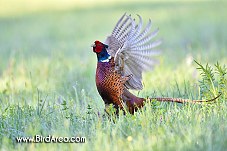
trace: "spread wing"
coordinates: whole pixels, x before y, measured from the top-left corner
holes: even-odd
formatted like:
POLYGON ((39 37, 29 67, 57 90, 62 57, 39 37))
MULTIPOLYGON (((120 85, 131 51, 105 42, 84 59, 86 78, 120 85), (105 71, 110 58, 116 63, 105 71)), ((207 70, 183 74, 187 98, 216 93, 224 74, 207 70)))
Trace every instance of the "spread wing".
POLYGON ((154 48, 162 43, 160 40, 155 40, 157 41, 151 40, 158 34, 158 29, 152 32, 151 31, 151 22, 150 20, 144 29, 143 24, 142 18, 138 15, 139 19, 139 23, 137 25, 135 21, 130 15, 128 17, 125 13, 119 20, 116 25, 111 35, 107 37, 105 43, 109 46, 107 51, 113 58, 114 56, 115 66, 116 70, 124 76, 132 75, 132 77, 126 82, 125 86, 129 89, 141 90, 143 88, 142 81, 142 72, 152 69, 157 62, 152 56, 159 54, 159 51, 154 48))

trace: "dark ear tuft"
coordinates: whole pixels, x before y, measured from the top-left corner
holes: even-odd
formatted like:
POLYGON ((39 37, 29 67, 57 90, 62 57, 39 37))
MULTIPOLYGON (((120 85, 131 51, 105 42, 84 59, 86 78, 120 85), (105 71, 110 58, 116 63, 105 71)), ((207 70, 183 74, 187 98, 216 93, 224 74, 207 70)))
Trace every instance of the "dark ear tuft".
POLYGON ((108 48, 109 46, 104 44, 105 48, 108 48))

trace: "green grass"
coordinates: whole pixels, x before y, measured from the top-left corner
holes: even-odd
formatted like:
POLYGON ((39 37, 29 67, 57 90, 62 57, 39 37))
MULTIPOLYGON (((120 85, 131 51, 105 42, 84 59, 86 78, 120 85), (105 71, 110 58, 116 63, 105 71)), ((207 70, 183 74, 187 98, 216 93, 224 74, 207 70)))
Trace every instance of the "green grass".
POLYGON ((161 96, 178 97, 194 99, 207 99, 202 95, 199 85, 202 78, 196 64, 193 59, 204 65, 208 63, 213 66, 217 61, 223 66, 227 64, 227 19, 226 2, 165 2, 143 2, 113 3, 91 4, 87 7, 83 3, 81 6, 68 4, 64 9, 58 9, 57 4, 53 8, 49 4, 43 9, 44 5, 37 5, 26 3, 28 5, 19 5, 14 9, 1 5, 0 18, 0 142, 0 150, 13 150, 17 149, 28 150, 122 150, 227 150, 227 119, 226 89, 223 89, 223 96, 219 99, 217 104, 203 105, 196 104, 188 105, 155 102, 147 103, 145 107, 134 115, 121 115, 117 118, 113 117, 109 118, 97 115, 103 113, 104 105, 96 90, 95 81, 96 56, 92 51, 90 46, 94 40, 103 40, 111 31, 119 17, 126 11, 134 15, 140 14, 146 23, 150 17, 153 22, 153 29, 160 28, 159 37, 163 39, 162 52, 160 58, 160 65, 152 72, 144 74, 144 90, 139 92, 138 96, 161 96), (43 143, 17 144, 14 137, 23 136, 35 136, 33 135, 76 136, 86 136, 86 143, 48 144, 43 143), (23 9, 23 6, 32 6, 28 9, 23 9), (30 10, 34 7, 34 11, 30 10))

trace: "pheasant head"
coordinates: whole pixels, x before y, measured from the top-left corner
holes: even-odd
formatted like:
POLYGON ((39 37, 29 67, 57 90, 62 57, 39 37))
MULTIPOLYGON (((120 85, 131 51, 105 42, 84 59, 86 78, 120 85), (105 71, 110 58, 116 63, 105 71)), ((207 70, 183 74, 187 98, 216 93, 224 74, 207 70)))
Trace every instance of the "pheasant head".
POLYGON ((98 62, 109 62, 109 60, 111 57, 108 53, 106 49, 108 48, 108 45, 103 44, 102 42, 96 40, 92 46, 93 48, 93 53, 94 51, 97 55, 98 62))

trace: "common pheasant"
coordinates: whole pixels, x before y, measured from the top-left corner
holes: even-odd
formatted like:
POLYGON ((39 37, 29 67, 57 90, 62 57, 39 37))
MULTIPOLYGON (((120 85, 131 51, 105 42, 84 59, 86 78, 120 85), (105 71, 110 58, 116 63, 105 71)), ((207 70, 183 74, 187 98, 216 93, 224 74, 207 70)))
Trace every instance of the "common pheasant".
POLYGON ((148 100, 152 100, 183 103, 186 102, 196 103, 194 102, 207 102, 215 100, 218 96, 213 99, 209 100, 192 100, 177 98, 165 98, 161 97, 144 99, 146 98, 140 98, 129 92, 129 89, 140 90, 143 88, 142 81, 142 73, 145 71, 151 70, 157 62, 152 56, 159 54, 159 52, 156 47, 161 44, 161 40, 151 41, 158 34, 158 29, 150 33, 151 25, 151 19, 143 30, 143 25, 142 18, 138 15, 140 23, 136 24, 135 19, 132 19, 131 15, 124 14, 117 23, 110 36, 108 36, 104 43, 96 40, 92 46, 94 51, 97 55, 97 60, 98 60, 96 72, 96 83, 97 89, 99 93, 106 105, 113 104, 116 109, 117 114, 120 109, 128 110, 132 115, 139 108, 144 107, 144 102, 148 100))

